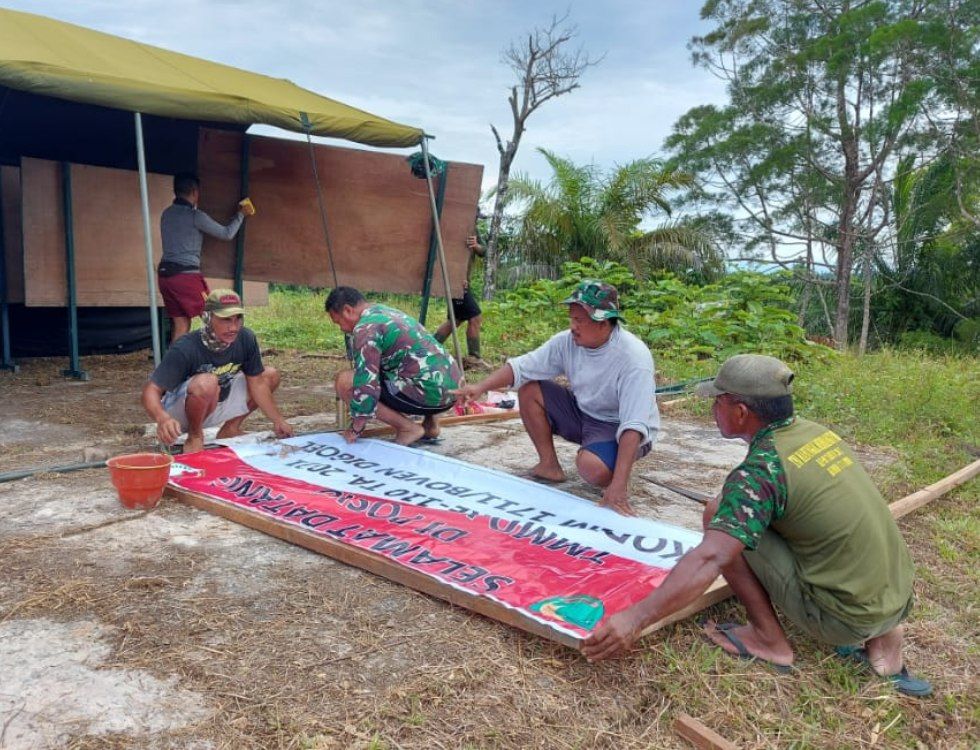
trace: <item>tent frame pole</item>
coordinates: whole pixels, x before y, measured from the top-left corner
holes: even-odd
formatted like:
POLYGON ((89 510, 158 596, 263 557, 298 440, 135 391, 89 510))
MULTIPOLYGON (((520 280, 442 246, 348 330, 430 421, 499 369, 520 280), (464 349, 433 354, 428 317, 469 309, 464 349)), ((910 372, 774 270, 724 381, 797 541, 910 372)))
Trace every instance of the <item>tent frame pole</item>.
MULTIPOLYGON (((311 134, 312 126, 306 112, 301 112, 301 123, 304 127, 311 164, 311 169, 327 254, 332 277, 335 289, 339 286, 339 282, 334 259, 332 252, 327 215, 316 160, 316 153, 311 134)), ((335 393, 336 423, 339 430, 344 431, 350 427, 349 410, 346 403, 335 393)), ((353 371, 354 365, 353 337, 351 333, 344 333, 344 347, 346 359, 353 371)))
POLYGON ((2 349, 0 349, 0 371, 7 370, 15 373, 19 371, 19 367, 11 357, 11 348, 7 286, 6 253, 6 242, 4 222, 2 210, 3 203, 2 192, 2 183, 0 183, 0 340, 2 340, 2 349))
POLYGON ((157 316, 157 303, 156 274, 154 266, 152 237, 150 220, 148 186, 141 112, 134 112, 137 158, 138 164, 146 264, 153 357, 155 366, 159 366, 161 359, 161 339, 157 316))
POLYGON ((441 221, 441 215, 443 208, 450 164, 447 163, 444 171, 440 178, 436 200, 437 219, 433 223, 433 227, 430 231, 430 237, 428 253, 422 291, 422 300, 420 306, 419 321, 421 325, 425 327, 431 292, 431 287, 437 252, 435 225, 441 221))
POLYGON ((65 243, 66 290, 67 294, 69 354, 69 368, 62 371, 62 376, 84 381, 89 381, 89 374, 80 368, 78 333, 77 306, 77 283, 75 265, 75 255, 73 221, 71 166, 69 162, 63 161, 61 165, 63 212, 65 243))
POLYGON ((458 335, 457 326, 452 306, 452 299, 451 288, 441 231, 440 213, 436 203, 435 193, 433 189, 432 178, 429 162, 429 156, 427 144, 428 135, 423 135, 420 142, 423 156, 423 161, 436 241, 446 300, 448 316, 451 324, 453 344, 457 362, 462 373, 463 369, 462 355, 458 335))
MULTIPOLYGON (((243 222, 236 237, 236 246, 234 280, 234 288, 236 292, 244 302, 244 260, 246 231, 248 222, 243 222)), ((250 148, 250 137, 249 133, 243 133, 240 166, 241 171, 240 180, 241 194, 243 198, 248 196, 249 188, 250 148)))

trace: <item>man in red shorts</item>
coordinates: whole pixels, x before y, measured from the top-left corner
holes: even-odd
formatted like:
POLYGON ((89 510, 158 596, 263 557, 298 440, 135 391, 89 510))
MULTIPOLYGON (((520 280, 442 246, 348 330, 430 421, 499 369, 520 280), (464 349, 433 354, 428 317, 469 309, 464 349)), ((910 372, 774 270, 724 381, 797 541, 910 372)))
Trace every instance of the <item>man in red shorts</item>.
POLYGON ((200 181, 193 174, 179 174, 174 177, 174 202, 161 214, 162 258, 158 267, 158 280, 166 311, 172 321, 171 344, 189 331, 192 318, 200 316, 204 308, 204 301, 210 290, 200 270, 200 257, 205 234, 224 240, 231 240, 236 235, 246 216, 254 212, 249 201, 243 200, 236 215, 228 225, 222 225, 197 208, 200 192, 200 181))

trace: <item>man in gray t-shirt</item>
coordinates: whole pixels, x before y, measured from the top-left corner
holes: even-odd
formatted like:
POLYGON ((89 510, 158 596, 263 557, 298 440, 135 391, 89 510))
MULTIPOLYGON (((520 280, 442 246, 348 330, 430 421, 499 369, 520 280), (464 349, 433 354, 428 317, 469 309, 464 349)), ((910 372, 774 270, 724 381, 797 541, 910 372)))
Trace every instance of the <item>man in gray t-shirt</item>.
POLYGON ((223 226, 197 207, 200 196, 200 182, 194 174, 179 174, 174 177, 174 202, 161 215, 162 256, 158 269, 159 289, 172 324, 171 342, 175 342, 190 330, 191 319, 201 315, 209 288, 200 270, 202 246, 205 234, 224 240, 231 240, 237 234, 246 216, 255 213, 251 203, 247 198, 239 203, 239 210, 229 224, 223 226))
POLYGON ((597 280, 586 279, 563 304, 569 305, 569 329, 558 333, 534 351, 512 359, 481 382, 455 391, 464 402, 476 399, 490 389, 518 386, 520 414, 540 460, 531 470, 531 476, 551 483, 566 480, 555 451, 553 437, 555 433, 582 446, 575 460, 580 476, 591 484, 604 488, 601 504, 629 516, 635 514, 628 500, 628 480, 635 460, 649 452, 659 429, 659 415, 655 401, 654 364, 649 349, 634 335, 622 328, 616 288, 597 280), (561 374, 568 379, 570 388, 559 385, 551 379, 561 374))

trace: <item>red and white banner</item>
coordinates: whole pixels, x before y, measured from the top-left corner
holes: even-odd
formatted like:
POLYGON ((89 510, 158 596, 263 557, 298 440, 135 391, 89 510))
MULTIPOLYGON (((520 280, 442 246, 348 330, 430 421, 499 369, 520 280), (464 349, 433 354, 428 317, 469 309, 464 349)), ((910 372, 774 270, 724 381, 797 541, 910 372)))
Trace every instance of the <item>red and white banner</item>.
POLYGON ((604 618, 645 597, 660 584, 679 557, 700 542, 700 533, 647 519, 626 517, 564 492, 500 472, 384 441, 363 439, 350 446, 335 432, 266 444, 235 446, 186 455, 172 467, 171 486, 298 526, 308 532, 367 551, 457 589, 495 601, 574 639, 587 636, 604 618))

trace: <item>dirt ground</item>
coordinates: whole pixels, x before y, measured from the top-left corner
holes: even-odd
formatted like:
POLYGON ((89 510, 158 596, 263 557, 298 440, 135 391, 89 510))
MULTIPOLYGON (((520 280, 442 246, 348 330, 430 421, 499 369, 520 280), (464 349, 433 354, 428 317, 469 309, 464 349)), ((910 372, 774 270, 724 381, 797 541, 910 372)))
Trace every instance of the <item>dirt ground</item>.
MULTIPOLYGON (((693 618, 658 632, 625 659, 593 667, 574 652, 326 558, 167 499, 152 512, 125 511, 118 503, 104 468, 65 474, 44 473, 0 487, 0 748, 195 748, 686 748, 669 729, 674 716, 685 710, 743 747, 972 747, 978 732, 976 591, 961 597, 956 580, 972 580, 975 573, 944 555, 929 517, 923 513, 902 524, 920 569, 919 608, 910 628, 909 667, 932 678, 938 694, 929 700, 900 699, 796 633, 799 671, 790 677, 725 657, 703 639, 693 618)), ((77 462, 88 456, 154 447, 137 394, 150 365, 144 354, 83 358, 92 381, 77 383, 60 378, 61 360, 28 361, 18 375, 0 374, 0 472, 77 462)), ((697 529, 701 506, 647 482, 645 476, 713 493, 744 452, 743 444, 722 440, 707 422, 668 414, 659 446, 639 464, 631 489, 640 513, 697 529)), ((329 377, 343 360, 267 351, 266 360, 285 374, 278 402, 304 431, 332 428, 334 407, 329 377)), ((446 428, 437 452, 516 472, 526 469, 534 452, 518 421, 446 428)), ((875 469, 897 458, 885 452, 865 450, 861 457, 875 469)), ((740 611, 729 601, 708 610, 711 616, 738 619, 740 611)), ((596 493, 574 479, 561 488, 594 500, 596 493)), ((570 468, 575 448, 562 444, 559 455, 570 468)), ((951 500, 949 512, 970 512, 951 500)), ((256 417, 249 427, 260 429, 268 424, 256 417)))

